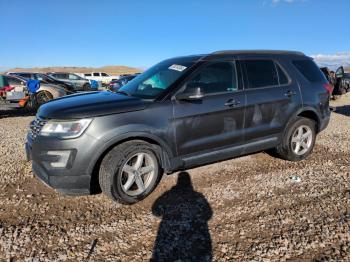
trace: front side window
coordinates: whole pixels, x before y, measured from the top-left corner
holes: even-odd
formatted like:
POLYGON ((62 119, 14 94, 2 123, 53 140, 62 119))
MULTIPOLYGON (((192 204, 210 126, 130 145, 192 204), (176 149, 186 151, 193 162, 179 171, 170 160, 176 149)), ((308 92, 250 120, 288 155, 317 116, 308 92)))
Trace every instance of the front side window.
POLYGON ((152 67, 129 82, 118 91, 120 92, 124 92, 131 96, 139 97, 145 99, 153 99, 157 98, 160 94, 164 92, 177 80, 187 72, 187 71, 195 62, 183 60, 170 59, 162 62, 152 67))
POLYGON ((203 94, 220 93, 225 92, 234 91, 238 89, 237 85, 235 68, 235 64, 231 62, 213 62, 201 69, 196 73, 194 75, 186 84, 186 88, 185 92, 195 88, 201 87, 203 94))
POLYGON ((69 79, 72 80, 79 80, 79 77, 77 75, 73 74, 69 74, 69 79))
POLYGON ((87 73, 83 75, 85 75, 85 77, 91 77, 91 73, 87 73))
POLYGON ((275 86, 279 84, 278 75, 277 70, 275 64, 272 60, 247 60, 242 62, 245 66, 247 76, 248 80, 248 86, 250 89, 271 86, 275 86))
POLYGON ((106 77, 110 76, 109 75, 105 73, 101 73, 101 76, 106 77))
POLYGON ((67 79, 67 75, 65 74, 53 74, 52 76, 58 79, 67 79))

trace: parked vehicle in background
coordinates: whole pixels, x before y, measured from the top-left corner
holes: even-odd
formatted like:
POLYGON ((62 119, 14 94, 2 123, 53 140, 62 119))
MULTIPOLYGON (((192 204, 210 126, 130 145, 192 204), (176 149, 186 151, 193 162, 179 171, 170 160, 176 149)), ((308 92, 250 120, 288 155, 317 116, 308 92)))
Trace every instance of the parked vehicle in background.
POLYGON ((345 83, 345 85, 348 93, 349 91, 350 93, 350 73, 344 73, 344 77, 343 75, 345 83))
POLYGON ((119 88, 125 85, 130 81, 140 74, 134 74, 132 75, 127 75, 120 78, 121 79, 111 81, 108 86, 108 89, 114 92, 118 90, 119 90, 119 88))
POLYGON ((334 86, 336 82, 335 73, 332 71, 327 67, 322 67, 320 68, 323 73, 331 85, 332 84, 334 86))
POLYGON ((76 92, 73 84, 63 82, 48 75, 43 73, 23 72, 9 72, 8 75, 15 75, 20 76, 24 78, 29 79, 39 80, 41 83, 46 84, 55 85, 60 86, 64 88, 67 94, 71 94, 76 92))
POLYGON ((47 74, 54 78, 64 82, 67 83, 74 85, 75 90, 78 91, 90 91, 91 89, 91 85, 89 80, 82 77, 78 75, 73 73, 61 72, 52 72, 47 74))
POLYGON ((106 73, 102 72, 93 72, 89 73, 84 73, 84 78, 99 81, 105 86, 109 84, 112 80, 119 79, 119 76, 112 76, 106 73))
MULTIPOLYGON (((53 99, 55 99, 66 95, 67 94, 64 88, 60 86, 56 85, 49 84, 45 82, 40 82, 40 87, 37 91, 35 95, 36 100, 36 104, 40 106, 41 105, 53 99)), ((27 90, 27 83, 28 79, 15 75, 6 75, 7 80, 10 86, 14 88, 14 90, 22 91, 27 90)))
POLYGON ((336 81, 334 88, 333 94, 337 96, 343 95, 344 94, 349 91, 349 80, 347 77, 347 75, 344 70, 343 66, 342 66, 338 68, 335 73, 336 81))
POLYGON ((90 92, 59 99, 42 106, 32 124, 27 137, 26 150, 36 176, 52 187, 63 193, 88 193, 99 187, 111 199, 128 204, 136 203, 150 194, 156 187, 163 173, 170 173, 272 148, 281 158, 292 161, 299 161, 308 157, 312 152, 317 134, 326 128, 330 118, 329 99, 332 88, 312 59, 299 52, 279 51, 222 51, 206 55, 199 55, 169 59, 152 67, 116 92, 90 92))

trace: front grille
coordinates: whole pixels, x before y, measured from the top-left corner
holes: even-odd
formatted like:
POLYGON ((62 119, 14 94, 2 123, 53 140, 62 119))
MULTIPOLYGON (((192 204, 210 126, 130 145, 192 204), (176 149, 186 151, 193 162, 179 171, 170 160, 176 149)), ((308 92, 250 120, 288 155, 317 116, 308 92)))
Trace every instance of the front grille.
POLYGON ((35 139, 40 132, 43 126, 45 125, 47 121, 41 119, 37 117, 30 123, 30 137, 31 135, 32 139, 35 139))

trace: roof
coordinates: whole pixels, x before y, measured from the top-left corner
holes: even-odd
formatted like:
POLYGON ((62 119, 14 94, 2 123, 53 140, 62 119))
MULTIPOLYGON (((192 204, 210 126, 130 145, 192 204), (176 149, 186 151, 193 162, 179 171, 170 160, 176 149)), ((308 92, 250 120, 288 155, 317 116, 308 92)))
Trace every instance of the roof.
POLYGON ((220 51, 216 51, 210 54, 211 55, 223 55, 227 54, 231 55, 246 54, 252 55, 257 54, 266 54, 277 55, 275 54, 281 55, 279 54, 288 55, 298 55, 305 56, 305 54, 301 52, 297 51, 278 50, 224 50, 220 51))

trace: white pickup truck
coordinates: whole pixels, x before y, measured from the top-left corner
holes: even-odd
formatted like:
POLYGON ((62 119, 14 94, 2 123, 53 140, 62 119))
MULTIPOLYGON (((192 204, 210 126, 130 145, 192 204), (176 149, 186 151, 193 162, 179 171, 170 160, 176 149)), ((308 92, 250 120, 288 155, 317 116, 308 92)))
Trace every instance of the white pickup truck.
POLYGON ((119 76, 113 76, 106 74, 108 73, 100 72, 92 72, 90 73, 80 73, 79 75, 87 79, 95 80, 100 82, 105 85, 109 84, 112 80, 119 79, 119 76))

